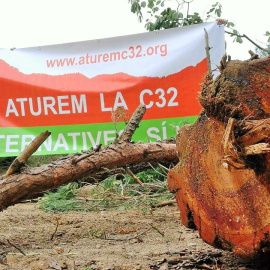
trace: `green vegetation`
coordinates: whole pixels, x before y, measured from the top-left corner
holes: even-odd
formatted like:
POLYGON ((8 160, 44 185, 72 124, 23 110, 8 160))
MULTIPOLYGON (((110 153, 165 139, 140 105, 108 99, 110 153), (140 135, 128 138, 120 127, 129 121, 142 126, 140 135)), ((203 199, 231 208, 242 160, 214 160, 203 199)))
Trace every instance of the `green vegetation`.
POLYGON ((57 192, 47 192, 44 197, 39 203, 40 206, 42 210, 60 212, 79 210, 82 211, 83 209, 81 206, 81 202, 75 200, 75 198, 79 186, 78 183, 71 183, 69 184, 58 188, 57 192))
MULTIPOLYGON (((131 12, 137 15, 140 22, 145 21, 145 28, 149 31, 151 31, 179 27, 207 22, 211 19, 212 20, 220 19, 222 15, 222 6, 219 2, 215 2, 208 11, 205 16, 200 15, 198 12, 190 13, 190 5, 196 5, 196 1, 180 0, 169 1, 167 0, 127 0, 131 5, 131 12)), ((270 50, 269 46, 270 38, 270 32, 266 31, 265 35, 268 39, 264 47, 262 47, 253 41, 245 34, 241 34, 236 30, 233 22, 227 21, 224 20, 225 26, 225 33, 234 39, 234 41, 239 43, 243 43, 243 38, 247 39, 250 42, 257 48, 256 52, 259 52, 259 56, 264 57, 270 55, 270 50)))
POLYGON ((146 21, 145 28, 149 31, 159 30, 185 26, 195 24, 202 23, 207 20, 211 18, 216 17, 220 18, 222 11, 222 5, 218 2, 212 5, 211 9, 206 13, 206 17, 204 19, 197 11, 192 14, 189 13, 191 1, 176 1, 172 4, 165 0, 150 0, 146 1, 138 0, 128 0, 131 5, 131 12, 137 15, 140 22, 142 22, 144 17, 146 17, 146 21), (175 8, 170 7, 174 6, 175 8))
POLYGON ((62 212, 69 211, 94 211, 114 209, 120 210, 133 209, 140 209, 143 211, 149 211, 153 207, 165 200, 173 199, 173 195, 167 190, 166 175, 160 168, 147 170, 136 175, 143 183, 143 185, 138 184, 130 175, 123 175, 123 179, 119 179, 115 176, 110 177, 98 184, 83 186, 77 183, 71 183, 65 186, 61 187, 55 192, 47 192, 39 203, 40 208, 46 211, 62 212), (79 197, 80 189, 84 190, 87 186, 87 193, 79 197))

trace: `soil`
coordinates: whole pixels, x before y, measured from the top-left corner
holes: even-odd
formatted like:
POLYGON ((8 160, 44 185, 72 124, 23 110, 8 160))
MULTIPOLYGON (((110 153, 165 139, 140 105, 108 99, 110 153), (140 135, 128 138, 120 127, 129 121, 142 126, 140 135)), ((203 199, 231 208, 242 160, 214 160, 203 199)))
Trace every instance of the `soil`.
POLYGON ((0 269, 11 270, 58 270, 71 269, 75 270, 119 269, 123 270, 127 269, 159 269, 163 270, 170 269, 235 269, 239 270, 252 269, 257 269, 252 262, 243 262, 228 252, 215 249, 202 241, 196 231, 188 229, 182 225, 179 216, 179 210, 176 205, 162 207, 146 212, 139 210, 83 212, 50 213, 39 209, 37 203, 28 202, 15 205, 0 213, 0 269))

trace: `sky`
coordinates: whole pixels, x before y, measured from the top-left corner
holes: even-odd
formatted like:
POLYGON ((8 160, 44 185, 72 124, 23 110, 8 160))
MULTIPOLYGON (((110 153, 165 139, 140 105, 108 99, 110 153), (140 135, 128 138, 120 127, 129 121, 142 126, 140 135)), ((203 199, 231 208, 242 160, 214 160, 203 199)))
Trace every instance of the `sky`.
MULTIPOLYGON (((135 14, 130 12, 130 5, 127 0, 0 0, 0 27, 1 31, 0 40, 0 48, 19 48, 57 44, 127 35, 145 32, 144 23, 139 23, 138 19, 135 14)), ((267 39, 264 35, 266 31, 270 31, 270 25, 269 14, 270 4, 269 0, 257 0, 256 2, 244 0, 220 0, 222 7, 222 18, 227 19, 235 23, 237 29, 241 34, 245 34, 253 40, 263 46, 261 42, 265 43, 267 39)), ((242 45, 231 42, 234 40, 225 34, 227 46, 227 53, 234 59, 245 60, 249 58, 248 50, 255 50, 253 45, 245 39, 242 45)), ((198 11, 204 17, 206 13, 216 1, 204 0, 187 0, 192 2, 190 12, 198 11)), ((167 0, 169 4, 173 7, 175 6, 175 0, 167 0)))

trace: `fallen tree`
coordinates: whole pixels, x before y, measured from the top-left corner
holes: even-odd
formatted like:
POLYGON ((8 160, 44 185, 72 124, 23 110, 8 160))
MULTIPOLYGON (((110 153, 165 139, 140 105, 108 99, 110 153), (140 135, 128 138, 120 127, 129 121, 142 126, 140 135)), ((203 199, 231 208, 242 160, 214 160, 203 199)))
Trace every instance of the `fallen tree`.
POLYGON ((104 171, 117 167, 123 167, 127 165, 143 162, 169 161, 174 162, 177 160, 175 144, 165 143, 139 143, 123 142, 125 143, 112 144, 91 155, 83 158, 77 163, 77 159, 80 159, 83 155, 80 156, 74 155, 62 158, 50 164, 30 169, 28 168, 21 173, 13 174, 7 177, 2 177, 0 180, 0 209, 2 210, 25 199, 30 198, 34 195, 45 191, 77 180, 84 177, 94 176, 97 172, 104 171))
POLYGON ((168 182, 170 190, 175 193, 181 214, 181 220, 185 226, 198 229, 201 238, 208 243, 216 247, 229 250, 244 258, 253 258, 262 254, 270 254, 270 147, 269 143, 270 127, 270 57, 258 60, 224 62, 221 68, 221 74, 214 80, 207 76, 202 86, 202 91, 199 98, 203 109, 197 121, 192 125, 187 125, 181 128, 176 140, 179 162, 168 174, 168 182))
POLYGON ((49 133, 45 132, 41 134, 40 139, 35 140, 29 146, 12 164, 5 175, 0 178, 0 211, 25 199, 33 197, 36 194, 49 190, 85 177, 89 180, 92 175, 92 182, 97 181, 96 174, 106 175, 109 174, 111 169, 139 164, 147 162, 155 164, 158 162, 163 163, 177 162, 176 145, 172 143, 161 142, 157 143, 135 143, 131 142, 131 138, 145 112, 145 105, 140 105, 134 113, 120 137, 112 144, 103 148, 91 149, 85 152, 63 157, 53 163, 34 168, 26 168, 20 171, 20 169, 27 159, 38 147, 37 142, 43 143, 44 139, 49 133))

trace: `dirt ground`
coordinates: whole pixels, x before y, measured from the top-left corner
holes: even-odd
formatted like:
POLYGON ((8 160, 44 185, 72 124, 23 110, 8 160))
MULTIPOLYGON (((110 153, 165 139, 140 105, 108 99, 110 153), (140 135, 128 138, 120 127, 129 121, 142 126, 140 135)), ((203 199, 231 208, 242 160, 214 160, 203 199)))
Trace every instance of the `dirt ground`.
POLYGON ((40 210, 36 203, 28 202, 15 205, 0 213, 0 269, 17 270, 46 270, 50 269, 54 270, 71 269, 77 270, 112 269, 159 269, 163 270, 170 269, 235 269, 239 270, 252 269, 258 269, 251 263, 244 263, 229 253, 215 249, 203 242, 198 236, 197 231, 190 230, 181 225, 179 217, 179 211, 176 205, 163 207, 149 212, 143 212, 139 210, 87 212, 50 213, 40 210))

